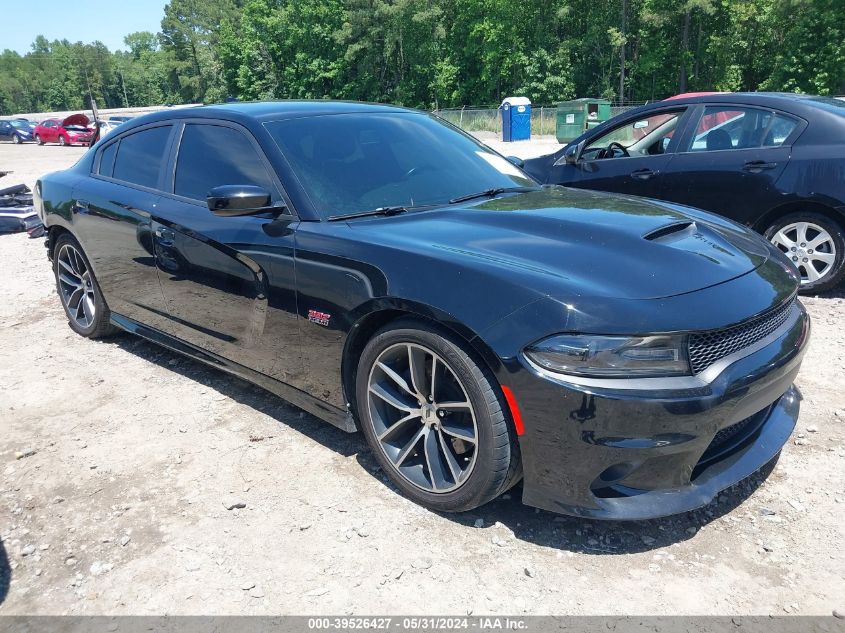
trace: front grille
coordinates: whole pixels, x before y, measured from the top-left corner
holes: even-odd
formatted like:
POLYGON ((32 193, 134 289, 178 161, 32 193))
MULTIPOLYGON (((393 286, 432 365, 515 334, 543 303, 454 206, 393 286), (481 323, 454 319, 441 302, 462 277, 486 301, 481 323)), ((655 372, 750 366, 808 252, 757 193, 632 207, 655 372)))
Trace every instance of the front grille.
POLYGON ((732 327, 720 330, 691 334, 689 341, 689 357, 693 374, 702 372, 719 360, 756 343, 775 331, 785 323, 794 304, 794 299, 784 305, 769 312, 732 327))

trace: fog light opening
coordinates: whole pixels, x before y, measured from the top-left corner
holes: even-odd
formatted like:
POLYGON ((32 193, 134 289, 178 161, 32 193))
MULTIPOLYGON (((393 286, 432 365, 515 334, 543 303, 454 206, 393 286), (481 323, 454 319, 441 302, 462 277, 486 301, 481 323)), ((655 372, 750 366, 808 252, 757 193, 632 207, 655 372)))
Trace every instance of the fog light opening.
POLYGON ((600 487, 617 482, 627 477, 635 468, 635 464, 627 462, 614 464, 603 471, 597 478, 595 482, 596 486, 594 487, 600 487))

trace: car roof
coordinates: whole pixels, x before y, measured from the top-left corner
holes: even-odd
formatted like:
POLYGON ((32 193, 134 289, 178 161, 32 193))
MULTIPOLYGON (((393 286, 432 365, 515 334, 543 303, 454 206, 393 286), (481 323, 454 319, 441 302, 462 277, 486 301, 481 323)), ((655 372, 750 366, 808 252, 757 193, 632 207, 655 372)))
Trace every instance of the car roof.
POLYGON ((153 122, 189 118, 219 118, 237 121, 254 121, 263 122, 326 115, 356 113, 420 113, 420 111, 391 105, 346 101, 314 100, 286 100, 282 101, 238 102, 192 107, 172 108, 136 117, 125 123, 127 130, 153 122))

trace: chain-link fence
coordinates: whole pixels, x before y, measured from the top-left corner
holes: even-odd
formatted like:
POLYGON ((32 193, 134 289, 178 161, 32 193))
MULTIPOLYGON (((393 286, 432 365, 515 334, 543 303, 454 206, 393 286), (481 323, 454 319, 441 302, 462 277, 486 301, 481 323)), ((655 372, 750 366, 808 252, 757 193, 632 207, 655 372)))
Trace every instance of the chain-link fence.
MULTIPOLYGON (((465 107, 444 109, 432 111, 435 115, 469 132, 485 131, 500 134, 502 130, 502 122, 501 109, 489 107, 465 107)), ((532 105, 531 120, 531 136, 555 136, 557 106, 532 105)), ((611 107, 611 116, 615 116, 642 104, 631 104, 611 107)))

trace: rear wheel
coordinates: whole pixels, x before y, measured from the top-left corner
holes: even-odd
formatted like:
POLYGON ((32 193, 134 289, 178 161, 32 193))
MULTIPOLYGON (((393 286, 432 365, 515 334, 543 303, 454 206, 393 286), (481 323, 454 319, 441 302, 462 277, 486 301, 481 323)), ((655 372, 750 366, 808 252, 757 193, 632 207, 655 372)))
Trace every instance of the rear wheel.
POLYGON ((12 143, 15 144, 21 144, 22 141, 20 136, 16 134, 13 134, 12 137, 12 143))
POLYGON ((62 234, 55 245, 54 268, 58 293, 72 329, 81 335, 90 338, 98 338, 115 333, 117 329, 109 323, 110 313, 101 292, 89 263, 77 241, 70 234, 62 234))
POLYGON ((65 146, 68 144, 66 139, 65 137, 60 135, 59 138, 59 143, 61 146, 65 146))
POLYGON ((367 345, 360 358, 356 388, 357 412, 365 437, 382 469, 407 497, 436 511, 465 511, 487 503, 516 483, 521 473, 519 451, 515 435, 507 419, 496 381, 490 373, 472 358, 462 344, 445 332, 418 321, 404 320, 380 330, 367 345))
POLYGON ((841 226, 822 214, 811 212, 798 212, 781 217, 765 231, 765 236, 787 256, 797 268, 801 277, 801 294, 809 294, 826 291, 837 285, 845 276, 845 239, 841 226))

